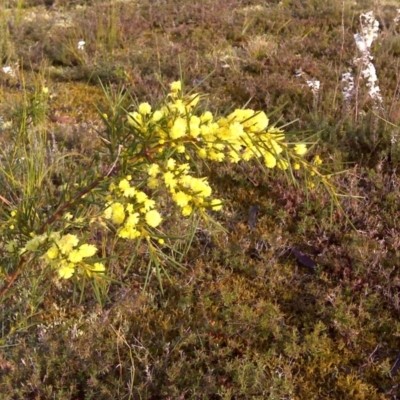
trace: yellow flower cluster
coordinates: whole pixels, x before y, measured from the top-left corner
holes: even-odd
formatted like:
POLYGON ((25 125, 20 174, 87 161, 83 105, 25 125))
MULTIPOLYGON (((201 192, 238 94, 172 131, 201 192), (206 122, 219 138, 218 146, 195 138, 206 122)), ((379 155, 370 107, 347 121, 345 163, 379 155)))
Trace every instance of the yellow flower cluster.
MULTIPOLYGON (((237 109, 226 117, 216 118, 211 112, 197 113, 196 108, 201 98, 198 94, 184 95, 181 81, 171 83, 170 91, 163 105, 154 111, 149 103, 140 103, 136 111, 127 113, 128 125, 132 131, 125 137, 132 138, 132 143, 125 141, 118 146, 124 150, 117 154, 125 161, 112 171, 129 171, 133 176, 133 169, 140 180, 140 185, 132 185, 132 176, 128 175, 111 183, 104 212, 98 219, 106 218, 118 227, 118 237, 134 240, 138 238, 157 239, 160 245, 164 244, 164 239, 152 233, 154 228, 158 228, 164 219, 156 208, 156 201, 148 196, 151 191, 155 199, 160 188, 169 194, 183 216, 190 216, 197 210, 202 211, 207 208, 219 211, 222 207, 222 200, 212 198, 212 190, 206 177, 195 176, 192 166, 197 167, 196 161, 203 160, 236 163, 243 161, 247 162, 253 159, 261 159, 267 168, 278 168, 285 170, 290 166, 286 155, 291 154, 294 162, 293 168, 297 169, 307 164, 299 158, 307 153, 307 146, 303 143, 288 143, 283 131, 269 124, 269 120, 265 112, 248 109, 237 109)), ((67 279, 73 276, 77 271, 90 277, 101 276, 106 271, 102 262, 89 261, 99 250, 92 244, 81 243, 77 236, 71 233, 62 235, 57 232, 32 237, 20 251, 21 255, 27 252, 36 252, 46 244, 47 251, 41 258, 58 272, 59 277, 67 279)), ((309 174, 318 173, 317 168, 323 161, 317 155, 311 165, 314 170, 309 174)), ((13 240, 5 244, 8 252, 14 252, 18 245, 13 240)), ((10 220, 10 229, 14 229, 17 215, 13 210, 10 220)), ((70 214, 65 214, 64 221, 69 221, 74 217, 70 214)))
MULTIPOLYGON (((73 276, 77 267, 79 267, 87 276, 91 277, 95 274, 103 274, 105 270, 104 264, 98 262, 91 264, 87 263, 85 259, 93 256, 96 254, 97 250, 96 246, 89 244, 82 244, 78 247, 79 240, 76 235, 69 234, 61 235, 58 233, 52 233, 51 237, 48 239, 53 243, 44 255, 43 258, 47 264, 54 267, 57 271, 60 278, 68 279, 73 276)), ((39 242, 42 242, 45 235, 41 235, 32 239, 30 244, 26 246, 27 248, 39 242)))
MULTIPOLYGON (((166 187, 176 205, 181 208, 182 215, 189 216, 195 209, 210 207, 216 210, 221 209, 222 201, 211 198, 212 191, 207 180, 203 178, 197 178, 191 175, 191 168, 187 161, 195 155, 199 158, 220 162, 225 161, 236 163, 257 158, 262 159, 266 167, 271 168, 277 167, 284 170, 289 167, 285 151, 291 147, 293 153, 302 156, 308 151, 304 143, 290 144, 286 141, 284 131, 269 125, 269 120, 265 112, 248 109, 237 109, 226 117, 216 119, 209 110, 200 115, 196 115, 196 107, 200 99, 199 94, 183 95, 181 81, 172 82, 164 105, 154 112, 148 103, 143 103, 138 106, 137 111, 128 114, 128 121, 135 133, 134 137, 138 140, 145 140, 147 150, 152 156, 149 160, 156 161, 149 164, 147 171, 148 175, 147 186, 154 191, 162 186, 166 187)), ((113 202, 106 211, 106 216, 118 225, 125 224, 119 233, 121 237, 135 238, 141 235, 137 227, 139 223, 139 214, 135 207, 133 214, 121 203, 113 202)), ((119 187, 125 197, 137 197, 135 189, 131 188, 127 181, 121 181, 119 187)), ((161 220, 158 213, 153 216, 146 217, 155 227, 161 220)), ((148 214, 153 208, 153 204, 145 210, 148 214)), ((293 169, 300 169, 300 164, 296 163, 293 169)))
POLYGON ((195 209, 210 207, 219 211, 222 207, 222 202, 216 199, 210 200, 212 190, 206 178, 197 178, 189 175, 190 166, 187 162, 177 166, 177 161, 173 158, 169 158, 166 162, 166 166, 165 171, 162 171, 158 164, 151 164, 148 168, 148 186, 155 189, 161 185, 166 187, 171 195, 173 200, 180 208, 183 216, 190 216, 195 209))
MULTIPOLYGON (((285 169, 289 167, 287 156, 288 150, 300 157, 308 151, 304 143, 288 143, 282 130, 270 125, 266 113, 249 109, 237 109, 226 117, 217 118, 209 111, 200 114, 195 111, 201 97, 197 94, 184 95, 181 81, 171 83, 170 92, 163 104, 156 111, 147 103, 138 104, 136 111, 127 113, 127 121, 132 130, 132 146, 124 149, 130 160, 138 161, 140 179, 144 178, 141 172, 148 173, 143 182, 156 199, 158 189, 166 190, 180 210, 183 216, 190 216, 197 210, 208 208, 219 211, 222 207, 222 200, 212 198, 212 190, 207 179, 203 177, 196 177, 192 170, 198 160, 225 161, 233 163, 255 159, 262 159, 266 167, 285 169)), ((162 223, 162 217, 155 207, 155 201, 137 186, 131 184, 132 177, 128 176, 111 185, 109 198, 103 216, 118 227, 118 237, 132 239, 151 236, 148 228, 156 228, 162 223)), ((298 169, 301 164, 297 163, 293 168, 298 169)))
MULTIPOLYGON (((274 168, 287 169, 289 164, 282 155, 283 150, 289 146, 285 139, 284 131, 269 125, 269 120, 265 113, 261 111, 257 112, 250 109, 237 109, 226 117, 215 119, 211 112, 207 111, 199 116, 195 114, 195 108, 200 98, 197 94, 183 97, 181 83, 178 81, 171 84, 171 91, 164 106, 152 113, 150 106, 146 103, 139 104, 138 112, 128 113, 128 122, 132 125, 136 132, 146 137, 151 136, 154 143, 163 146, 164 150, 176 149, 177 154, 185 154, 192 148, 200 158, 220 162, 226 160, 233 163, 237 163, 241 160, 248 161, 254 158, 262 158, 267 168, 274 168)), ((300 143, 293 146, 294 154, 303 155, 307 152, 306 144, 300 143)))
POLYGON ((10 214, 10 218, 8 222, 8 225, 10 230, 14 230, 15 228, 15 224, 17 220, 17 211, 13 210, 10 214))
POLYGON ((115 225, 121 225, 118 234, 120 238, 134 239, 147 234, 147 230, 142 228, 146 225, 152 228, 156 228, 162 222, 162 218, 159 212, 155 209, 155 201, 148 198, 147 194, 131 186, 130 182, 132 178, 130 175, 120 181, 118 185, 111 184, 110 191, 115 198, 122 198, 121 201, 110 202, 104 212, 104 218, 111 220, 115 225))
POLYGON ((318 166, 319 165, 323 164, 322 163, 322 160, 319 155, 316 155, 314 158, 313 163, 318 166))

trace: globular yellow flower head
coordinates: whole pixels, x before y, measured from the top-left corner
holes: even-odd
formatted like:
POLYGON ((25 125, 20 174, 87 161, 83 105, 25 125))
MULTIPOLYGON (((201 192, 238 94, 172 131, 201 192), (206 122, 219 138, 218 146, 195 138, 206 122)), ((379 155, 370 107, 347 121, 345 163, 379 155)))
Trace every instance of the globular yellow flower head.
POLYGON ((80 263, 83 259, 83 255, 80 251, 76 249, 77 250, 72 250, 69 254, 68 259, 70 262, 75 264, 80 263))
POLYGON ((138 191, 136 194, 136 201, 139 203, 144 203, 147 199, 148 201, 148 198, 147 194, 141 191, 138 191))
POLYGON ((167 162, 167 168, 170 170, 174 170, 176 165, 176 160, 172 158, 169 158, 167 162))
POLYGON ((192 178, 190 182, 190 186, 194 193, 195 193, 203 197, 208 197, 211 195, 212 191, 211 187, 210 187, 206 178, 200 178, 202 179, 196 178, 192 178))
POLYGON ((91 257, 95 255, 97 251, 97 250, 96 246, 89 244, 83 244, 79 247, 79 251, 83 254, 83 257, 91 257))
POLYGON ((159 179, 150 177, 147 181, 147 186, 151 189, 155 189, 159 187, 160 185, 160 181, 159 179))
POLYGON ((193 115, 193 116, 190 117, 189 126, 189 135, 192 137, 197 138, 201 133, 201 129, 200 127, 201 121, 199 117, 193 115))
POLYGON ((193 212, 193 207, 189 205, 188 205, 184 207, 183 207, 182 211, 182 215, 187 217, 191 215, 193 212))
POLYGON ((106 208, 104 215, 106 219, 111 218, 114 223, 117 224, 122 224, 125 218, 125 210, 123 204, 116 202, 111 205, 107 210, 106 208))
POLYGON ((39 248, 47 239, 48 238, 46 234, 42 234, 44 235, 36 235, 25 244, 24 250, 31 251, 35 251, 39 249, 39 248))
POLYGON ((57 241, 57 245, 60 250, 62 254, 68 255, 73 248, 79 243, 79 239, 76 235, 68 234, 63 236, 62 236, 60 240, 57 241))
POLYGON ((269 168, 274 168, 276 165, 276 159, 273 154, 272 154, 269 152, 265 152, 264 155, 264 162, 266 167, 269 168))
POLYGON ((140 114, 145 115, 147 115, 151 113, 151 108, 150 104, 146 102, 147 103, 141 103, 138 108, 140 114))
POLYGON ((68 262, 65 260, 61 260, 60 263, 60 265, 58 269, 58 273, 59 277, 64 279, 68 279, 72 277, 75 271, 75 264, 73 263, 68 262))
POLYGON ((182 191, 177 191, 179 192, 174 193, 172 197, 173 197, 174 202, 180 207, 184 207, 188 204, 191 199, 191 196, 182 191))
POLYGON ((161 216, 158 211, 154 210, 150 210, 152 211, 147 212, 145 216, 146 223, 151 227, 155 228, 156 227, 162 222, 162 220, 161 216))
POLYGON ((129 188, 130 188, 130 184, 128 180, 126 179, 122 179, 119 184, 119 186, 118 184, 119 189, 123 191, 129 188))
POLYGON ((93 277, 97 275, 103 275, 105 271, 105 267, 103 263, 101 263, 97 262, 92 265, 86 265, 85 267, 86 273, 89 277, 93 277))
POLYGON ((252 119, 253 124, 250 128, 252 132, 260 132, 264 130, 268 127, 269 122, 268 118, 264 112, 259 112, 255 114, 255 115, 252 119))
POLYGON ((18 246, 18 245, 17 241, 12 240, 14 241, 9 241, 5 244, 5 248, 8 253, 12 253, 17 250, 18 246))
POLYGON ((132 197, 136 194, 136 190, 133 186, 132 188, 129 181, 126 177, 125 179, 122 179, 119 184, 118 187, 122 193, 123 196, 126 197, 132 197))
POLYGON ((143 125, 143 116, 139 113, 135 111, 135 112, 128 113, 127 118, 128 116, 128 124, 135 127, 139 127, 143 125))
POLYGON ((250 109, 237 109, 227 117, 227 120, 232 121, 236 121, 242 123, 245 127, 249 127, 252 125, 251 118, 254 115, 255 111, 250 109))
POLYGON ((177 183, 176 178, 175 180, 175 175, 170 171, 169 171, 165 173, 163 177, 165 184, 168 188, 172 189, 176 187, 177 183))
POLYGON ((157 110, 153 113, 152 118, 152 122, 156 122, 160 121, 163 117, 164 116, 164 112, 160 110, 157 110))
POLYGON ((211 202, 211 208, 215 211, 220 211, 222 208, 222 201, 218 199, 213 199, 211 202))
POLYGON ((160 172, 160 168, 158 164, 151 164, 148 169, 148 175, 151 177, 155 178, 160 172))
POLYGON ((180 91, 181 91, 182 87, 181 81, 175 81, 173 82, 172 82, 170 86, 171 92, 176 93, 180 91))
POLYGON ((72 262, 79 262, 84 258, 92 257, 92 256, 96 254, 97 250, 96 246, 89 244, 83 244, 76 250, 72 250, 74 251, 70 253, 69 258, 72 262), (71 259, 71 255, 73 252, 79 258, 81 258, 81 260, 77 261, 72 261, 71 259))
POLYGON ((49 260, 53 260, 57 258, 59 255, 59 251, 57 246, 53 246, 49 248, 46 254, 46 255, 49 260))
POLYGON ((187 102, 189 109, 193 108, 198 104, 200 97, 198 94, 194 94, 190 96, 189 97, 187 102))
POLYGON ((299 143, 301 144, 296 144, 294 148, 295 153, 299 155, 303 155, 306 154, 307 150, 307 148, 305 144, 299 143))
POLYGON ((171 129, 169 134, 171 139, 178 139, 184 136, 185 136, 187 128, 187 123, 183 118, 179 117, 175 120, 175 121, 171 129))

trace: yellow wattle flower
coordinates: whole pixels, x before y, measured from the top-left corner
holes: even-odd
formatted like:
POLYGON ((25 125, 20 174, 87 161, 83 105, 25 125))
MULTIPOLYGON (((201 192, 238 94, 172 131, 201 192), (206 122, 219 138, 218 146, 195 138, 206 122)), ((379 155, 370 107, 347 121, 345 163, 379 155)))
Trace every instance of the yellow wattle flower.
POLYGON ((140 114, 145 115, 147 115, 151 113, 151 108, 150 104, 146 102, 147 103, 141 103, 138 108, 140 114))
POLYGON ((146 223, 150 226, 154 228, 158 226, 161 223, 162 219, 160 214, 156 210, 152 210, 148 212, 147 212, 145 216, 146 223))
POLYGON ((306 154, 307 150, 307 148, 305 144, 299 143, 301 144, 296 144, 294 148, 295 153, 299 155, 303 155, 306 154))
POLYGON ((175 93, 179 91, 181 91, 182 87, 181 81, 175 81, 171 83, 170 87, 171 91, 175 93))
POLYGON ((68 263, 67 261, 63 260, 58 270, 58 274, 60 278, 67 279, 71 278, 73 275, 75 271, 75 265, 72 263, 68 263))

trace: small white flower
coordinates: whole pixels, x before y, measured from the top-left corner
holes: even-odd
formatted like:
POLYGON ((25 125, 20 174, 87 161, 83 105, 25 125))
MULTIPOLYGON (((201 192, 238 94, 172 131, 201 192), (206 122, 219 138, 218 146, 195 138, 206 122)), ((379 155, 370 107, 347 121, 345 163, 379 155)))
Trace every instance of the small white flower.
POLYGON ((12 64, 14 65, 12 66, 6 66, 2 67, 2 72, 14 78, 18 77, 17 76, 17 72, 19 68, 19 64, 17 62, 12 64))
POLYGON ((78 50, 84 50, 85 42, 84 40, 80 40, 78 43, 78 50))
POLYGON ((369 52, 368 48, 368 44, 367 44, 365 39, 364 36, 358 33, 353 35, 358 49, 361 53, 365 53, 369 52))
POLYGON ((312 79, 314 80, 307 80, 307 83, 314 95, 315 97, 318 93, 320 88, 320 81, 316 80, 312 79))
POLYGON ((342 74, 342 78, 343 88, 342 92, 345 102, 349 102, 352 97, 353 97, 354 91, 354 79, 351 72, 346 72, 342 74))
POLYGON ((373 11, 370 11, 370 12, 363 14, 360 15, 361 29, 361 34, 363 37, 365 44, 369 49, 374 39, 378 38, 379 28, 379 22, 375 19, 373 11))
MULTIPOLYGON (((370 49, 373 41, 378 37, 379 31, 379 22, 376 20, 372 11, 360 15, 361 32, 354 35, 355 42, 361 56, 354 60, 361 70, 361 75, 366 82, 366 87, 367 85, 369 95, 373 99, 375 107, 382 108, 382 103, 383 101, 378 84, 378 80, 375 67, 372 62, 373 58, 370 53, 370 49)), ((347 98, 343 90, 343 93, 347 102, 349 98, 348 96, 349 92, 347 89, 347 98)), ((344 76, 341 80, 344 81, 344 76)), ((350 83, 349 83, 348 88, 350 88, 350 83)))
POLYGON ((362 74, 363 78, 367 80, 367 86, 372 87, 374 86, 378 79, 377 78, 375 66, 370 62, 371 63, 365 64, 365 68, 362 70, 362 74))
POLYGON ((2 69, 5 74, 14 75, 14 73, 11 67, 10 66, 6 66, 2 68, 2 69))

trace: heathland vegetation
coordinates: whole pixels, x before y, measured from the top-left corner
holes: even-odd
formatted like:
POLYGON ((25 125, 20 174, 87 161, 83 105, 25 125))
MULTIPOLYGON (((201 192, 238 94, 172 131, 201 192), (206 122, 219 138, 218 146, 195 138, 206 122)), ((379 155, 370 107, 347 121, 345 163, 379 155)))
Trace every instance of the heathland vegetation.
POLYGON ((400 392, 400 279, 398 270, 400 247, 398 220, 400 210, 398 178, 400 106, 400 6, 397 1, 205 0, 76 1, 6 0, 0 3, 0 303, 0 399, 396 399, 400 392))

